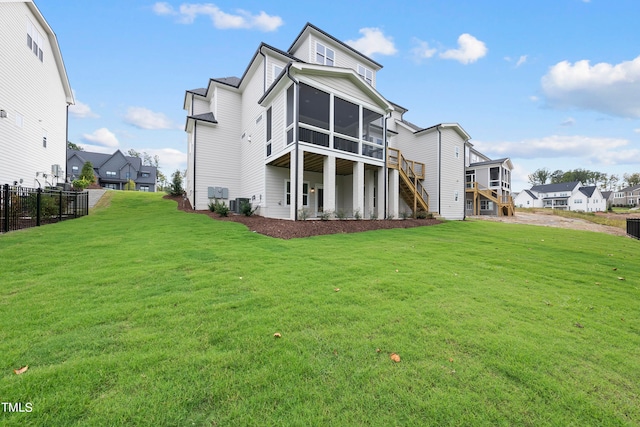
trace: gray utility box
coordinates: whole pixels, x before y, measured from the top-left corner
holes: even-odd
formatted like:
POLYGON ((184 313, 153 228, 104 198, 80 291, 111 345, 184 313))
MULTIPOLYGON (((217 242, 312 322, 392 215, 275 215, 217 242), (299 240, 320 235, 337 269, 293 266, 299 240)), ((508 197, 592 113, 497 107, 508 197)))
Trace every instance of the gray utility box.
POLYGON ((228 199, 228 188, 220 187, 208 187, 208 198, 211 199, 228 199))

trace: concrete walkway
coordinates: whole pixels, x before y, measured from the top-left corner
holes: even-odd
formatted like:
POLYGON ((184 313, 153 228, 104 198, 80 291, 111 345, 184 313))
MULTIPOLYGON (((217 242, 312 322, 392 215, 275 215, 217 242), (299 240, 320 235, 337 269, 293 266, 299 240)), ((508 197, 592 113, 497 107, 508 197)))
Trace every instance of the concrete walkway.
POLYGON ((93 208, 98 202, 105 193, 108 190, 102 189, 88 189, 88 202, 89 208, 93 208))

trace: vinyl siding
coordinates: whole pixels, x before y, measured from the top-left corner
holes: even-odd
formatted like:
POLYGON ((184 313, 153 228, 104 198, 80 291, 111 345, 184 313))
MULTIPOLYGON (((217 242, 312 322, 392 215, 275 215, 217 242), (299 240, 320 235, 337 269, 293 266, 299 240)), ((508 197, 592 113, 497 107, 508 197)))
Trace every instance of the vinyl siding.
MULTIPOLYGON (((3 40, 0 44, 0 52, 2 75, 0 80, 1 108, 6 110, 8 117, 0 120, 0 184, 23 180, 23 186, 33 186, 55 184, 56 180, 51 178, 51 166, 56 163, 66 170, 66 96, 49 37, 26 4, 21 2, 0 2, 0 32, 3 40), (42 36, 43 63, 27 45, 27 17, 42 36), (23 118, 22 128, 16 126, 16 116, 18 112, 23 118), (43 136, 46 131, 47 147, 43 148, 43 136), (46 173, 48 178, 43 180, 42 173, 46 173), (39 175, 36 181, 37 171, 39 175)), ((58 181, 64 182, 64 174, 58 181)))
POLYGON ((313 76, 313 80, 309 83, 313 86, 315 81, 322 86, 314 85, 321 89, 328 90, 338 96, 342 96, 348 101, 356 101, 366 106, 372 110, 376 110, 382 114, 383 112, 380 107, 371 102, 371 98, 355 85, 352 81, 345 77, 341 78, 336 78, 321 76, 313 76))
POLYGON ((208 195, 208 187, 225 187, 229 189, 229 199, 234 199, 238 197, 243 197, 239 173, 240 167, 240 135, 241 99, 239 95, 226 89, 216 88, 215 96, 220 107, 217 116, 218 124, 213 126, 204 122, 197 122, 196 137, 196 193, 195 208, 199 210, 205 210, 209 202, 208 195))
POLYGON ((444 218, 459 220, 464 219, 464 201, 465 197, 464 178, 464 141, 453 129, 442 128, 441 178, 440 213, 444 218), (455 155, 455 148, 458 147, 459 153, 458 159, 455 155), (458 201, 454 200, 456 191, 458 195, 458 201))

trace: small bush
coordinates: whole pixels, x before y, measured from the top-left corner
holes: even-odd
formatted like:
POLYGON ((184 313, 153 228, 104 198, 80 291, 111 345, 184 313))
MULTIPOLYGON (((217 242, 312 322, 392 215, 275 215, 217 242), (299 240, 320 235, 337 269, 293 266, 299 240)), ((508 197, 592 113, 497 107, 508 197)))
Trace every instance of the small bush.
POLYGON ((331 211, 324 211, 319 214, 319 216, 320 220, 324 221, 328 221, 331 217, 332 214, 331 211))
POLYGON ((420 210, 422 211, 418 211, 416 215, 416 218, 421 219, 432 219, 434 215, 428 212, 424 211, 420 210))
POLYGON ((298 218, 302 220, 307 220, 309 217, 309 210, 305 208, 303 208, 298 211, 298 218))
POLYGON ((370 212, 369 216, 370 220, 376 220, 378 219, 378 215, 376 211, 371 211, 373 212, 370 212))
POLYGON ((361 214, 359 209, 356 209, 353 214, 354 219, 357 220, 361 220, 362 218, 362 214, 361 214))
POLYGON ((136 187, 136 185, 134 181, 130 179, 129 179, 125 185, 124 188, 125 191, 134 191, 136 187))
POLYGON ((227 217, 229 213, 229 208, 225 203, 224 201, 221 201, 215 198, 214 202, 210 202, 208 206, 210 210, 211 211, 216 213, 220 215, 220 216, 227 217))
POLYGON ((401 218, 404 220, 408 219, 411 215, 411 213, 407 211, 402 211, 400 214, 401 218))
POLYGON ((347 214, 345 210, 344 209, 340 209, 335 212, 335 217, 339 220, 344 220, 347 218, 347 214))
POLYGON ((79 178, 81 179, 77 179, 72 182, 72 187, 77 191, 82 191, 88 187, 88 186, 93 183, 84 178, 79 178))
POLYGON ((394 219, 394 214, 390 213, 387 216, 387 220, 391 220, 394 219))
POLYGON ((243 201, 240 205, 240 212, 246 216, 252 216, 258 208, 259 206, 254 207, 253 209, 251 203, 246 201, 243 201))

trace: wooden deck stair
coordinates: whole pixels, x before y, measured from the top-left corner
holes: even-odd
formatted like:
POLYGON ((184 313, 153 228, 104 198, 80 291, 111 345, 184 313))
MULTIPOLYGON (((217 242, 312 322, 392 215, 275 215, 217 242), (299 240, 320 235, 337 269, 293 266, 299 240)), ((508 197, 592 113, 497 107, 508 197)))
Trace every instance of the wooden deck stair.
POLYGON ((515 205, 511 196, 506 197, 500 197, 497 192, 497 191, 486 188, 480 188, 477 182, 474 182, 472 188, 467 188, 466 192, 472 192, 474 195, 474 215, 480 215, 480 206, 478 196, 480 195, 493 202, 498 206, 498 216, 513 216, 515 212, 515 205))
POLYGON ((400 178, 399 193, 402 198, 408 206, 412 207, 414 218, 419 210, 429 212, 429 196, 421 182, 424 178, 425 164, 405 159, 400 150, 393 148, 388 148, 387 167, 398 170, 400 178))

